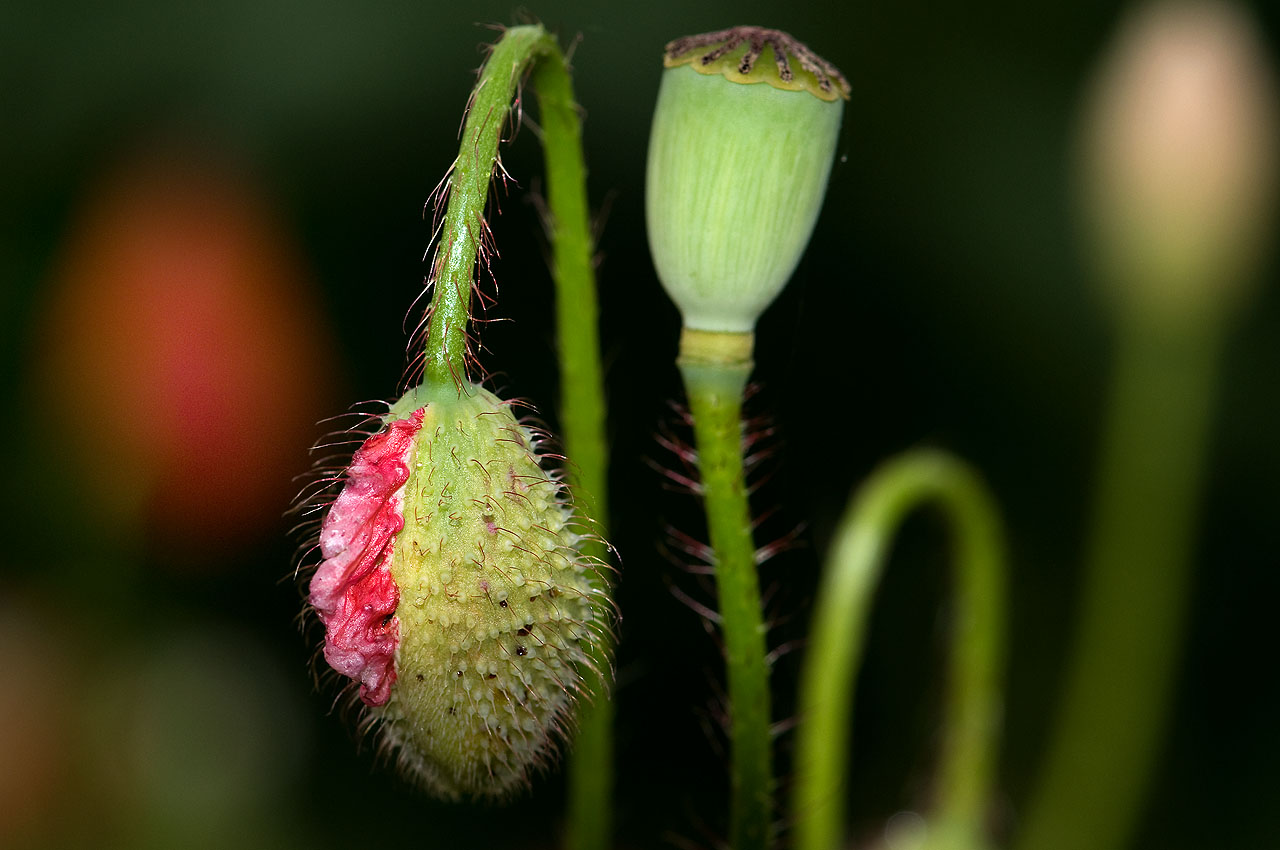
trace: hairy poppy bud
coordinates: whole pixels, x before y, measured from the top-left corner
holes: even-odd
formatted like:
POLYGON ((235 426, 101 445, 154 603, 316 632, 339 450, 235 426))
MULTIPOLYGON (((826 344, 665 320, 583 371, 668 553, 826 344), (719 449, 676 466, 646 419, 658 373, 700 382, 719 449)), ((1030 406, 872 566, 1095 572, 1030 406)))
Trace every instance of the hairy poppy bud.
POLYGON ((751 26, 737 28, 679 39, 667 44, 664 71, 651 131, 646 184, 647 225, 652 256, 661 283, 680 309, 686 328, 718 332, 749 332, 791 275, 811 235, 823 199, 849 85, 835 68, 785 33, 751 26))
POLYGON ((608 624, 604 601, 587 581, 595 565, 578 551, 582 536, 560 483, 540 466, 541 434, 517 421, 508 403, 469 383, 461 388, 420 386, 393 405, 381 428, 355 452, 342 488, 322 524, 319 541, 322 560, 309 585, 310 602, 326 626, 325 658, 335 670, 360 682, 360 697, 371 709, 404 768, 441 796, 499 796, 523 784, 561 738, 590 663, 587 648, 608 624))

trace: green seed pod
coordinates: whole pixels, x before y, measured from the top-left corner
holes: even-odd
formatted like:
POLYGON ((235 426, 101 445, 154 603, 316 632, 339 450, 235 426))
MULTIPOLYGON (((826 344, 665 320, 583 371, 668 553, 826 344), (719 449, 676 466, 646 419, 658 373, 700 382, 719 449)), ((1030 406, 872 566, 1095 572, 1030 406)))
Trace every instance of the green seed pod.
POLYGON ((686 328, 719 332, 751 332, 759 316, 787 282, 807 244, 820 209, 835 150, 848 84, 836 69, 786 33, 754 27, 737 28, 679 39, 667 44, 664 71, 651 131, 646 184, 647 224, 652 257, 663 286, 679 308, 686 328))
POLYGON ((319 539, 323 560, 310 584, 310 600, 326 627, 325 659, 339 672, 361 682, 360 694, 405 771, 442 797, 499 797, 526 783, 530 772, 545 762, 565 733, 590 660, 588 649, 608 627, 607 603, 588 580, 595 565, 578 550, 583 537, 559 482, 539 466, 540 434, 516 420, 508 403, 470 383, 460 389, 419 386, 393 405, 382 430, 368 438, 355 454, 343 488, 324 521, 319 539))

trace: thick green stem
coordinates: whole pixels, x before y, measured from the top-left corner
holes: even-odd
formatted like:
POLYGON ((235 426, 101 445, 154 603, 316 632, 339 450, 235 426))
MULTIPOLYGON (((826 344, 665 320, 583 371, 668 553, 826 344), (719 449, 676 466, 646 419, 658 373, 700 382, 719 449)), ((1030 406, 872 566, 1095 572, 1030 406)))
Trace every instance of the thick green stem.
MULTIPOLYGON (((539 101, 560 340, 563 442, 572 466, 570 482, 581 513, 595 520, 595 537, 584 546, 584 554, 602 565, 594 588, 607 599, 609 553, 602 539, 607 522, 607 447, 604 434, 604 402, 598 338, 595 287, 580 124, 568 69, 555 40, 539 25, 508 28, 493 49, 473 91, 459 151, 448 179, 448 203, 431 275, 434 286, 424 357, 424 381, 439 386, 460 386, 468 377, 467 329, 471 291, 486 227, 484 213, 502 132, 509 121, 513 97, 528 71, 539 101)), ((603 850, 611 843, 613 799, 612 707, 607 689, 613 651, 608 629, 602 629, 601 639, 593 649, 593 670, 584 671, 588 688, 570 757, 567 844, 571 850, 603 850)))
POLYGON ((1088 847, 1092 850, 1115 850, 1129 845, 1165 727, 1185 616, 1195 529, 1196 500, 1200 489, 1222 332, 1214 321, 1193 332, 1160 330, 1135 321, 1123 329, 1102 448, 1094 518, 1087 552, 1078 631, 1060 711, 1036 793, 1031 800, 1017 846, 1026 850, 1088 847))
POLYGON ((693 417, 702 490, 714 560, 719 612, 727 666, 731 752, 731 847, 735 850, 762 850, 770 845, 773 820, 769 677, 750 511, 743 467, 741 412, 742 394, 751 369, 751 334, 697 332, 686 329, 681 341, 680 367, 693 417))
MULTIPOLYGON (((537 64, 532 80, 538 99, 545 163, 550 238, 555 282, 561 380, 561 432, 566 455, 571 459, 569 482, 582 513, 594 520, 594 536, 584 542, 583 553, 602 566, 593 581, 596 590, 607 597, 610 583, 606 570, 610 557, 603 540, 608 524, 607 477, 608 450, 605 434, 605 407, 599 341, 594 269, 579 116, 573 96, 570 77, 562 56, 556 51, 537 64)), ((602 850, 609 845, 612 830, 613 752, 613 709, 609 691, 612 645, 606 633, 593 649, 593 661, 599 675, 589 674, 589 697, 581 707, 577 734, 568 760, 569 790, 566 844, 569 850, 602 850)))
POLYGON ((821 583, 801 682, 795 782, 792 810, 797 850, 832 850, 841 845, 850 730, 856 677, 865 641, 873 593, 890 554, 892 540, 903 519, 916 508, 932 503, 942 510, 950 528, 954 556, 955 628, 934 811, 928 819, 930 846, 969 848, 983 845, 983 809, 989 803, 1000 717, 1004 635, 1005 562, 997 510, 982 482, 968 466, 938 451, 917 451, 887 462, 863 485, 842 520, 821 583))

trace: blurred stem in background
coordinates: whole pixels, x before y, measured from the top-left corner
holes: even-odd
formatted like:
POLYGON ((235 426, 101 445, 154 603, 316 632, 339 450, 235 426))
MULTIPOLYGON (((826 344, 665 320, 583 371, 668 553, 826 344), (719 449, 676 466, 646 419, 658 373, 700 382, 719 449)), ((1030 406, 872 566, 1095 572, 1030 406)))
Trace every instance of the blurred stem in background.
MULTIPOLYGON (((425 377, 438 385, 466 380, 469 356, 466 327, 477 254, 483 243, 485 206, 498 155, 498 146, 518 88, 530 70, 539 101, 548 197, 547 228, 552 245, 560 350, 564 447, 570 462, 574 500, 581 514, 594 520, 593 535, 583 553, 606 565, 609 553, 603 541, 606 509, 607 453, 604 432, 604 403, 597 328, 595 288, 580 123, 567 65, 555 39, 539 25, 509 28, 494 46, 474 88, 459 152, 449 178, 449 201, 432 276, 435 282, 424 364, 425 377)), ((568 846, 574 850, 600 850, 610 845, 613 807, 612 707, 609 697, 612 645, 606 632, 592 649, 593 669, 581 671, 589 691, 579 706, 578 732, 569 756, 568 846)), ((606 576, 597 574, 593 589, 607 596, 610 585, 606 576)))
POLYGON ((966 465, 944 453, 922 449, 885 462, 862 486, 842 519, 820 585, 800 687, 795 784, 791 811, 797 850, 830 850, 843 845, 848 746, 856 680, 866 636, 872 597, 891 553, 892 539, 904 519, 919 507, 937 506, 946 518, 952 543, 956 604, 951 667, 933 814, 926 817, 926 847, 968 850, 987 846, 984 823, 995 771, 1004 659, 1006 565, 996 506, 979 477, 966 465))
POLYGON ((1088 847, 1102 849, 1128 846, 1166 723, 1185 619, 1198 494, 1202 480, 1222 334, 1217 326, 1191 338, 1172 337, 1139 327, 1123 328, 1105 431, 1092 536, 1086 557, 1082 610, 1067 684, 1038 797, 1034 798, 1018 845, 1029 850, 1088 847))
POLYGON ((1053 731, 1043 773, 1030 801, 1017 845, 1024 850, 1116 850, 1131 844, 1169 716, 1188 605, 1199 499, 1208 457, 1211 420, 1222 353, 1233 320, 1245 306, 1264 256, 1274 197, 1276 124, 1270 75, 1251 21, 1240 11, 1223 3, 1153 3, 1130 16, 1100 73, 1084 120, 1082 192, 1094 260, 1116 323, 1118 346, 1101 447, 1093 516, 1085 553, 1080 614, 1057 725, 1053 731))

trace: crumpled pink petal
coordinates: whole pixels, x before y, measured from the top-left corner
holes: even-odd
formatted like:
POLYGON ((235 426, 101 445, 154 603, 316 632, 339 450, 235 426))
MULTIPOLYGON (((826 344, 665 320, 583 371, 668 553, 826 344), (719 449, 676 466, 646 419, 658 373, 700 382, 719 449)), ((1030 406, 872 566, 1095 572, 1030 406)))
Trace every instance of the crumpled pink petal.
POLYGON ((309 599, 326 628, 324 658, 336 671, 361 682, 360 698, 370 706, 385 705, 396 677, 394 663, 399 637, 399 621, 394 617, 400 594, 389 569, 396 536, 403 527, 403 488, 410 474, 409 457, 425 414, 425 407, 369 438, 354 454, 346 482, 322 524, 319 548, 324 559, 310 582, 309 599))

